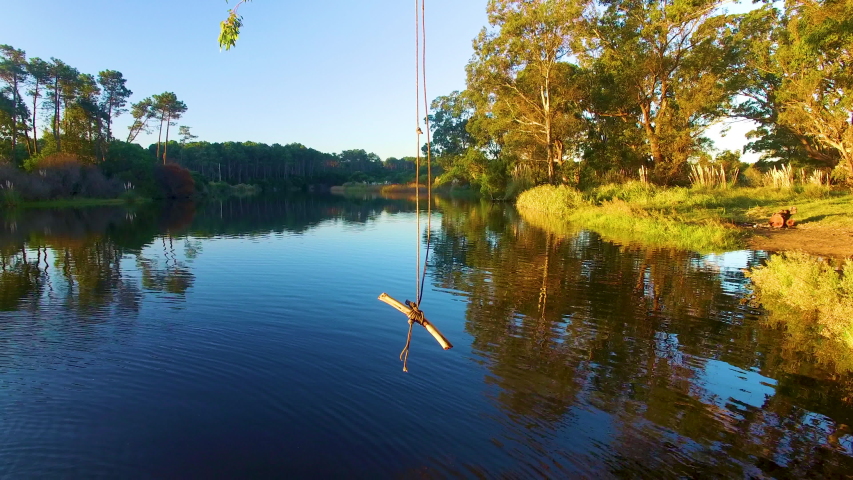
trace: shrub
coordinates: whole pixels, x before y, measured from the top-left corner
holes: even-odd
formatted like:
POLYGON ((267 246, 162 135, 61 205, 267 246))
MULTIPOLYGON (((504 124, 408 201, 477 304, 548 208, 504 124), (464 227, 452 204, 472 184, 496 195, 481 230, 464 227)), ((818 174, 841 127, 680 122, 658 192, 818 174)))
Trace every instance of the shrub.
POLYGON ((770 313, 793 329, 814 329, 820 336, 843 343, 848 348, 853 347, 853 261, 846 261, 839 272, 823 259, 802 253, 786 253, 772 256, 764 266, 754 268, 748 275, 751 279, 755 300, 761 303, 770 313))
POLYGON ((94 198, 117 198, 126 189, 118 178, 108 178, 98 167, 80 164, 76 155, 61 153, 55 153, 42 157, 38 157, 27 160, 25 168, 30 168, 29 172, 15 168, 9 165, 0 165, 0 184, 5 185, 7 181, 14 186, 15 198, 19 201, 39 201, 79 197, 94 198))
POLYGON ((191 172, 187 169, 175 164, 169 164, 156 167, 154 173, 155 180, 163 196, 170 199, 183 199, 192 197, 195 193, 195 184, 191 172))
POLYGON ((563 216, 567 215, 573 208, 582 205, 584 202, 582 194, 575 189, 564 185, 559 186, 547 185, 542 185, 523 192, 519 195, 516 204, 519 208, 533 210, 548 214, 563 216))

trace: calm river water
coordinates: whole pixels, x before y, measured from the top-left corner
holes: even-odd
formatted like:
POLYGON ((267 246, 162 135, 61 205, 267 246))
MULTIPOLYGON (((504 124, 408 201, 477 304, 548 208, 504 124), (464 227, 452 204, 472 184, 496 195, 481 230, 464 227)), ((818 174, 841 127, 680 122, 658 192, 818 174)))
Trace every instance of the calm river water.
POLYGON ((137 209, 30 210, 0 217, 0 478, 364 477, 369 478, 496 477, 602 478, 628 477, 841 478, 853 470, 853 377, 811 357, 806 346, 773 327, 762 311, 743 302, 747 283, 740 269, 763 260, 761 252, 733 252, 719 257, 611 244, 588 232, 559 236, 531 227, 508 206, 437 199, 423 309, 456 347, 444 352, 424 329, 416 326, 406 375, 398 358, 406 339, 407 318, 375 298, 384 291, 401 300, 415 296, 415 215, 412 201, 312 196, 137 209))

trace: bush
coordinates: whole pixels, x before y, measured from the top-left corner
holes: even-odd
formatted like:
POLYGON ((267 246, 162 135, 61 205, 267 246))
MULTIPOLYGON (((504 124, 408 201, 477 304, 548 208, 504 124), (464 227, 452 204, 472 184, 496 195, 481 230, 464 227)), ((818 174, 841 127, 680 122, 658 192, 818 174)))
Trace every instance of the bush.
POLYGON ((163 196, 170 199, 184 199, 192 197, 195 193, 195 183, 193 178, 191 172, 187 169, 175 164, 168 164, 156 167, 154 173, 155 180, 163 196))
POLYGON ((847 348, 853 347, 853 261, 847 260, 839 271, 830 266, 825 260, 802 253, 788 253, 772 256, 764 266, 754 268, 747 276, 751 278, 755 299, 790 329, 813 328, 820 336, 843 343, 847 348))
POLYGON ((0 167, 0 182, 6 191, 5 197, 12 198, 10 191, 14 191, 17 201, 39 201, 79 197, 96 198, 117 198, 123 190, 122 184, 118 180, 106 178, 102 172, 95 167, 79 165, 73 155, 53 155, 29 164, 35 169, 30 173, 6 165, 0 167))
POLYGON ((584 204, 583 196, 580 192, 568 186, 542 185, 523 192, 518 196, 517 205, 520 208, 533 210, 548 214, 563 216, 568 215, 573 208, 584 204))

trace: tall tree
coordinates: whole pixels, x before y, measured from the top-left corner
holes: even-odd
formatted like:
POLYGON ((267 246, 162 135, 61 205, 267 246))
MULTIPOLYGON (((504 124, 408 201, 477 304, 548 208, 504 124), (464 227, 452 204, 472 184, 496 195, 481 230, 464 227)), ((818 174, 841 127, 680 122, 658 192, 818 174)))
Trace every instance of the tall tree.
POLYGON ((179 128, 179 137, 181 138, 180 143, 185 144, 194 140, 198 138, 198 136, 191 133, 191 127, 182 124, 179 128))
POLYGON ((130 96, 133 92, 126 87, 126 81, 121 72, 110 70, 105 70, 98 73, 98 82, 101 86, 101 94, 100 103, 101 107, 106 113, 107 124, 106 127, 106 137, 108 142, 112 140, 112 132, 111 127, 112 119, 126 112, 125 107, 130 96))
POLYGON ((563 159, 563 132, 557 132, 559 116, 567 114, 571 103, 571 89, 566 84, 574 70, 564 60, 572 52, 570 42, 581 14, 581 4, 574 0, 489 0, 487 8, 490 30, 484 28, 474 43, 474 56, 467 68, 468 85, 481 112, 510 122, 512 132, 523 135, 543 150, 550 182, 554 179, 554 165, 563 159))
POLYGON ((169 129, 174 120, 180 119, 183 113, 187 112, 187 107, 185 103, 177 99, 176 95, 172 92, 166 92, 152 97, 157 117, 160 121, 160 125, 158 138, 157 157, 160 158, 160 148, 163 125, 165 124, 166 128, 166 135, 162 158, 164 165, 166 162, 169 133, 169 129))
POLYGON ((52 57, 49 66, 49 80, 45 87, 48 92, 47 104, 48 108, 52 110, 52 128, 56 151, 62 151, 61 145, 62 123, 62 109, 68 104, 69 98, 74 95, 74 87, 79 76, 79 72, 60 60, 52 57))
POLYGON ((587 14, 586 59, 592 69, 604 76, 606 80, 596 83, 613 88, 605 94, 625 102, 610 102, 607 110, 598 113, 622 118, 637 125, 643 131, 656 176, 660 181, 667 182, 677 178, 687 160, 703 143, 702 135, 709 125, 727 113, 733 98, 739 87, 742 46, 735 41, 736 16, 718 14, 721 0, 607 0, 590 7, 587 14))
POLYGON ((432 131, 432 149, 437 157, 463 155, 468 148, 474 147, 475 142, 467 128, 469 122, 474 113, 474 106, 465 93, 455 91, 448 95, 437 97, 431 104, 430 108, 432 112, 429 116, 430 124, 432 131))
POLYGON ((33 98, 32 109, 32 121, 33 145, 32 149, 33 155, 38 155, 38 143, 37 117, 39 99, 42 95, 42 89, 46 83, 50 81, 50 64, 40 58, 36 57, 29 60, 27 68, 31 78, 31 89, 27 92, 33 98))
POLYGON ((21 107, 23 104, 20 93, 20 88, 24 83, 28 75, 26 67, 27 65, 25 52, 21 50, 5 44, 0 46, 0 78, 7 83, 11 93, 12 99, 11 120, 11 139, 12 151, 11 156, 13 163, 17 163, 17 143, 19 128, 25 120, 22 115, 21 107))
POLYGON ((128 128, 129 132, 126 141, 129 143, 134 141, 140 133, 150 133, 151 129, 149 122, 156 117, 156 112, 154 108, 154 100, 149 96, 144 99, 131 105, 130 113, 133 118, 133 122, 128 128))
POLYGON ((780 80, 777 98, 779 106, 778 123, 795 133, 815 140, 819 144, 835 151, 853 174, 853 73, 853 1, 849 0, 788 0, 785 4, 785 11, 781 18, 778 39, 770 69, 780 80))
POLYGON ((103 142, 104 126, 106 122, 106 115, 99 104, 101 90, 94 76, 90 74, 80 74, 73 81, 69 80, 65 82, 64 90, 65 108, 63 116, 63 151, 74 154, 79 157, 94 161, 97 156, 103 157, 103 151, 98 151, 103 142))

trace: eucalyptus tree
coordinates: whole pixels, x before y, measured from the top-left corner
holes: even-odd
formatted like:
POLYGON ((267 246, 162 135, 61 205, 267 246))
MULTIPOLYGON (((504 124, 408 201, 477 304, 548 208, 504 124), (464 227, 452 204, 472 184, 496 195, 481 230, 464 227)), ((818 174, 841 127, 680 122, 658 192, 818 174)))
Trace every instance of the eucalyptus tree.
POLYGON ((686 162, 703 144, 702 135, 710 124, 728 113, 742 78, 739 74, 742 61, 743 45, 736 33, 738 16, 720 14, 721 0, 606 0, 589 4, 585 16, 585 50, 582 56, 587 65, 602 77, 595 84, 604 90, 601 96, 607 99, 606 107, 596 112, 602 115, 621 118, 642 130, 657 179, 666 182, 674 180, 686 162))
POLYGON ((37 57, 30 59, 27 66, 27 70, 30 75, 30 89, 28 93, 32 98, 32 135, 33 139, 32 154, 38 156, 38 137, 39 137, 37 128, 38 104, 39 100, 43 95, 42 90, 50 80, 50 75, 51 67, 49 63, 37 57))
POLYGON ((183 113, 187 112, 187 107, 185 103, 177 99, 176 95, 172 92, 166 92, 152 97, 153 103, 153 109, 156 113, 156 118, 160 120, 157 150, 157 158, 160 159, 160 149, 162 132, 164 123, 166 126, 166 135, 162 158, 164 165, 166 162, 169 133, 169 129, 174 120, 180 119, 183 113))
MULTIPOLYGON (((20 92, 20 88, 26 80, 28 75, 27 68, 26 55, 24 51, 4 44, 0 46, 0 79, 6 82, 11 94, 11 108, 10 112, 11 142, 12 150, 11 157, 13 162, 17 162, 17 143, 19 128, 21 125, 26 123, 26 115, 22 109, 23 103, 20 92)), ((24 132, 26 135, 26 126, 24 126, 24 132)), ((27 144, 29 150, 29 142, 27 144)))
POLYGON ((822 1, 786 0, 784 12, 778 14, 778 29, 771 62, 767 67, 779 80, 776 98, 778 109, 778 123, 798 135, 812 139, 819 145, 835 151, 853 175, 853 73, 853 0, 826 0, 822 1))
POLYGON ((467 127, 474 114, 474 107, 465 92, 454 91, 448 95, 438 97, 431 102, 429 118, 432 136, 432 149, 437 157, 456 156, 463 154, 469 148, 474 147, 475 142, 467 127))
POLYGON ((126 112, 126 106, 128 99, 133 92, 126 87, 126 80, 121 72, 110 70, 105 70, 98 73, 98 82, 101 87, 100 107, 105 111, 107 123, 106 128, 106 137, 108 142, 112 140, 112 132, 111 127, 112 119, 126 112))
POLYGON ((571 122, 564 120, 575 113, 575 91, 570 84, 574 79, 575 69, 565 61, 572 52, 571 43, 582 13, 582 5, 577 0, 489 0, 487 10, 490 28, 484 28, 474 42, 474 57, 467 67, 467 82, 479 115, 502 123, 505 131, 515 135, 517 140, 525 140, 543 151, 549 180, 553 181, 555 164, 563 158, 563 140, 572 137, 571 122))

